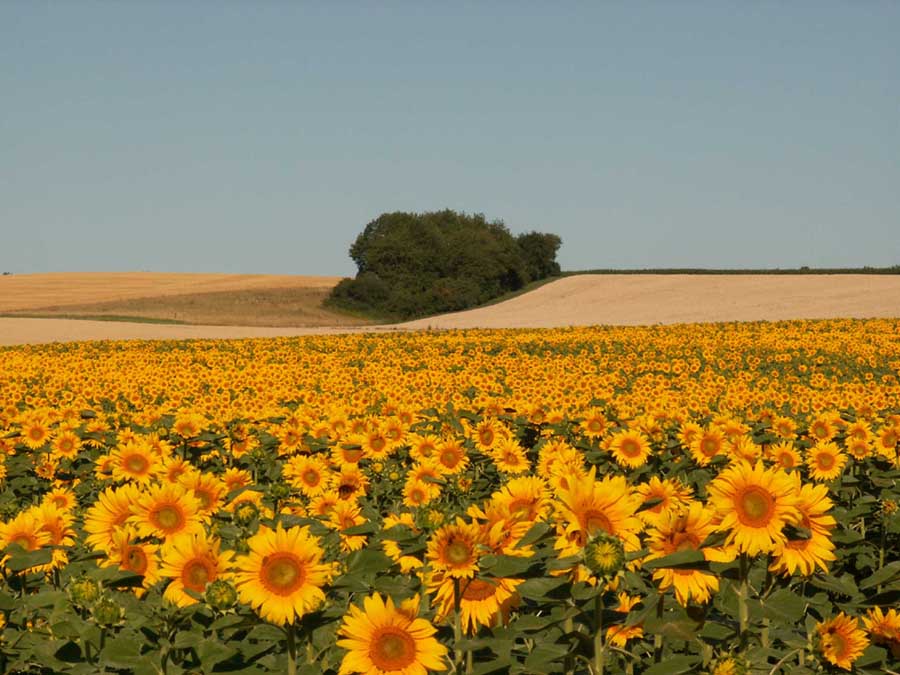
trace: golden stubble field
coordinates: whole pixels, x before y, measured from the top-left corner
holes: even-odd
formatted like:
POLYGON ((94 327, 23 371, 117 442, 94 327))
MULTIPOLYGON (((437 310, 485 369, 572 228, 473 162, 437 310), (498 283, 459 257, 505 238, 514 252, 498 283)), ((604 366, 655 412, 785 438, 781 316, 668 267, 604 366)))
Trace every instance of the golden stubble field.
POLYGON ((324 310, 320 305, 339 277, 207 274, 119 273, 59 274, 0 276, 0 326, 0 344, 107 339, 234 338, 341 332, 431 329, 563 327, 594 325, 636 325, 702 322, 834 318, 900 318, 900 275, 582 275, 563 278, 510 300, 482 308, 388 326, 365 325, 363 321, 324 310), (185 322, 190 325, 71 320, 71 317, 134 317, 185 322), (14 312, 28 317, 10 317, 14 312))

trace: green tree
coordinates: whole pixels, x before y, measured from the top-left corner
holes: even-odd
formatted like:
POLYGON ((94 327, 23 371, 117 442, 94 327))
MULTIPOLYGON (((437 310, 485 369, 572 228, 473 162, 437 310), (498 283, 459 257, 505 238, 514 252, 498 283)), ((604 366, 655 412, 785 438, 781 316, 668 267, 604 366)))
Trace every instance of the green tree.
POLYGON ((359 270, 356 278, 342 281, 334 290, 330 299, 331 304, 398 318, 407 318, 463 309, 485 302, 504 293, 516 290, 548 269, 560 270, 555 263, 555 253, 560 241, 557 235, 526 234, 525 246, 498 220, 488 222, 482 213, 469 215, 448 210, 417 214, 404 212, 385 213, 367 224, 350 248, 350 255, 359 270))

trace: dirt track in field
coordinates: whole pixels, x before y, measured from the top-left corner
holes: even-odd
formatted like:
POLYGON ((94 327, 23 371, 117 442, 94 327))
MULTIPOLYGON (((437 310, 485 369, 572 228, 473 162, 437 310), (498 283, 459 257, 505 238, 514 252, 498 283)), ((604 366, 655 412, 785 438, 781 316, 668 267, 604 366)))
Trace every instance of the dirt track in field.
MULTIPOLYGON (((487 307, 390 326, 309 326, 282 327, 167 325, 49 319, 0 318, 0 345, 80 340, 129 339, 237 338, 349 332, 361 330, 380 331, 427 329, 564 327, 602 324, 629 325, 669 323, 834 318, 900 318, 900 275, 583 275, 564 278, 507 301, 487 307)), ((0 280, 0 298, 5 296, 3 284, 13 276, 0 280)), ((227 287, 208 290, 227 291, 227 287)))

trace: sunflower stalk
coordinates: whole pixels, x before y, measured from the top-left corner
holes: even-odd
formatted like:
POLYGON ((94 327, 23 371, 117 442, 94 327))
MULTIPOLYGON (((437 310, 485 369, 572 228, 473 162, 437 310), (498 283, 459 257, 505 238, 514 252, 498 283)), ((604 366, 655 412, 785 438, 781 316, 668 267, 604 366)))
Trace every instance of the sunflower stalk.
POLYGON ((748 606, 749 590, 749 561, 746 552, 741 552, 739 559, 739 576, 740 586, 738 594, 739 636, 742 642, 746 639, 746 635, 749 624, 749 610, 748 606))
POLYGON ((595 599, 595 621, 594 652, 593 675, 603 675, 604 670, 605 650, 602 615, 603 611, 603 606, 602 593, 598 593, 595 599))
POLYGON ((296 675, 297 666, 296 668, 297 654, 295 629, 295 625, 292 620, 286 627, 286 640, 288 656, 288 675, 296 675))
POLYGON ((453 620, 454 636, 454 660, 455 672, 459 673, 462 672, 463 665, 465 658, 465 651, 459 648, 459 645, 463 639, 462 623, 461 618, 461 583, 459 578, 453 578, 454 604, 454 616, 453 620))
MULTIPOLYGON (((658 632, 654 636, 654 662, 658 664, 661 660, 663 651, 663 637, 662 633, 658 632)), ((659 592, 656 610, 656 618, 661 621, 664 613, 664 601, 665 593, 659 592)))

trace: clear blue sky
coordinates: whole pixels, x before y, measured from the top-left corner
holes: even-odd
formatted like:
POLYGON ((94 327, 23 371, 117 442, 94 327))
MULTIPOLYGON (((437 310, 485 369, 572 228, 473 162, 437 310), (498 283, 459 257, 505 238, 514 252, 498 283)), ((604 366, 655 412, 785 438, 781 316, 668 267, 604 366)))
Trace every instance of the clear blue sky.
POLYGON ((454 209, 502 219, 514 233, 537 229, 562 235, 562 268, 850 266, 900 264, 900 2, 510 2, 442 3, 206 1, 52 2, 1 0, 0 5, 0 270, 13 272, 137 270, 351 275, 356 271, 346 251, 363 226, 384 211, 454 209))

